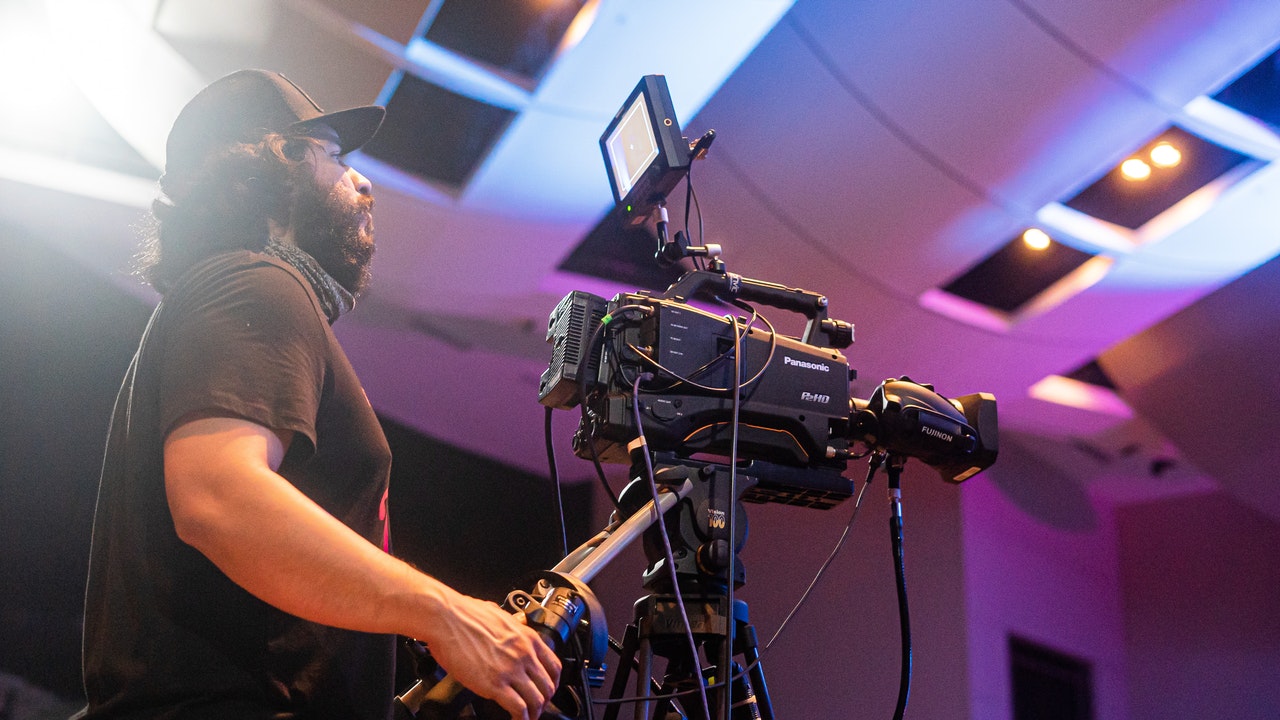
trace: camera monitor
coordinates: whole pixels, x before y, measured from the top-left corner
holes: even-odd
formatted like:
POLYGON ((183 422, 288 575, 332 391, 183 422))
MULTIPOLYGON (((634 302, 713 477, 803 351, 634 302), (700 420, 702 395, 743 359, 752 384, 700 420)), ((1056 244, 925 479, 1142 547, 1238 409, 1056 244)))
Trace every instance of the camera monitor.
POLYGON ((661 75, 645 75, 609 124, 599 142, 609 176, 615 200, 624 214, 623 225, 636 225, 644 222, 656 205, 660 203, 688 171, 691 153, 681 133, 665 78, 661 75))

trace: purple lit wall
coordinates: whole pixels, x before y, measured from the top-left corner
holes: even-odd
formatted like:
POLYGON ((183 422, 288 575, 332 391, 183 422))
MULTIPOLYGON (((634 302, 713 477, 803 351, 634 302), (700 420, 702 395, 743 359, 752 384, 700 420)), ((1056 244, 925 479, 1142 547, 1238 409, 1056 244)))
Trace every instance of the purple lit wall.
POLYGON ((1280 561, 1280 526, 1224 493, 1128 507, 1119 513, 1118 524, 1131 720, 1157 720, 1163 718, 1233 718, 1239 720, 1272 720, 1280 711, 1280 561))

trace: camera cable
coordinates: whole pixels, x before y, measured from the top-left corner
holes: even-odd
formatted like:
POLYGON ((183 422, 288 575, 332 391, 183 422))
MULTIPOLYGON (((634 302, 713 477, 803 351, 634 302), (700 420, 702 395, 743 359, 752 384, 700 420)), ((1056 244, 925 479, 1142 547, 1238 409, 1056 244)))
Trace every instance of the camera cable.
POLYGON ((785 617, 769 640, 765 644, 763 651, 768 651, 779 638, 793 618, 802 608, 845 544, 858 517, 866 490, 871 484, 875 475, 883 463, 884 458, 878 455, 872 455, 865 480, 855 499, 853 511, 850 518, 835 545, 810 582, 793 608, 785 617))
POLYGON ((890 455, 887 470, 890 502, 891 506, 890 522, 891 542, 894 564, 900 624, 901 656, 900 685, 894 720, 902 720, 908 700, 912 670, 912 646, 906 588, 900 479, 904 457, 890 455))
MULTIPOLYGON (((686 190, 684 220, 684 226, 686 230, 689 226, 690 212, 691 206, 696 208, 698 224, 698 245, 703 245, 704 235, 703 216, 692 181, 692 161, 685 177, 686 190)), ((693 262, 696 269, 703 270, 706 266, 705 260, 700 256, 693 256, 693 262)))
MULTIPOLYGON (((734 351, 729 349, 707 362, 687 375, 682 375, 666 367, 642 349, 628 342, 627 348, 658 370, 675 381, 661 388, 651 388, 652 392, 663 392, 676 388, 682 383, 707 392, 718 393, 727 393, 735 391, 734 387, 714 387, 699 383, 695 379, 709 371, 730 357, 734 351)), ((767 369, 776 353, 777 343, 777 332, 767 317, 748 304, 736 299, 728 301, 716 297, 722 303, 729 304, 752 313, 752 319, 739 330, 735 321, 735 347, 739 346, 742 339, 754 324, 757 318, 768 328, 770 335, 769 352, 759 370, 748 379, 736 387, 737 393, 759 380, 767 369)))
POLYGON ((617 513, 619 519, 625 517, 617 496, 609 484, 604 472, 595 444, 593 423, 589 411, 589 390, 587 374, 588 359, 596 356, 597 349, 604 341, 605 333, 611 330, 610 325, 624 314, 636 313, 647 314, 651 312, 651 308, 635 304, 620 306, 604 316, 596 326, 588 342, 586 350, 580 357, 577 369, 582 422, 581 429, 584 434, 583 440, 588 447, 599 482, 617 513))
MULTIPOLYGON (((723 677, 724 709, 724 720, 732 720, 733 703, 732 692, 733 685, 732 678, 735 632, 734 607, 735 581, 738 562, 736 543, 736 525, 738 498, 738 479, 737 475, 741 401, 743 385, 742 378, 742 366, 744 361, 741 352, 743 335, 739 333, 738 316, 730 314, 734 335, 733 358, 733 385, 731 439, 729 460, 730 476, 728 533, 730 548, 726 587, 726 599, 729 617, 726 623, 726 637, 718 676, 723 677)), ((772 357, 772 344, 771 352, 760 372, 762 375, 772 357)), ((777 337, 771 333, 771 339, 777 337)))
MULTIPOLYGON (((636 377, 632 384, 633 409, 638 436, 633 442, 639 449, 645 463, 646 473, 663 547, 665 561, 672 580, 672 586, 690 650, 692 667, 696 669, 700 667, 697 647, 679 586, 673 552, 667 530, 663 513, 658 511, 658 492, 652 460, 644 432, 639 407, 639 386, 641 382, 652 378, 652 373, 643 373, 636 377)), ((698 682, 699 695, 703 711, 703 717, 710 718, 709 706, 705 688, 703 682, 698 682)))
POLYGON ((556 502, 562 545, 562 557, 567 556, 569 552, 567 541, 567 535, 565 514, 561 483, 556 460, 552 435, 552 418, 553 408, 547 405, 544 416, 544 432, 550 477, 554 485, 556 493, 556 502))

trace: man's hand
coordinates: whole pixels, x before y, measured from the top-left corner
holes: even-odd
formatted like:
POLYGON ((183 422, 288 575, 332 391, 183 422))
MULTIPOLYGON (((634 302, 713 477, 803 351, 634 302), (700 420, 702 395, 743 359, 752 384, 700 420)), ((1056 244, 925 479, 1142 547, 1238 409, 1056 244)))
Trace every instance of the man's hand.
POLYGON ((518 720, 536 720, 554 693, 562 665, 552 650, 523 620, 523 614, 511 615, 495 604, 456 593, 446 596, 447 609, 436 616, 429 637, 417 638, 427 642, 434 658, 462 685, 478 695, 495 701, 518 720))

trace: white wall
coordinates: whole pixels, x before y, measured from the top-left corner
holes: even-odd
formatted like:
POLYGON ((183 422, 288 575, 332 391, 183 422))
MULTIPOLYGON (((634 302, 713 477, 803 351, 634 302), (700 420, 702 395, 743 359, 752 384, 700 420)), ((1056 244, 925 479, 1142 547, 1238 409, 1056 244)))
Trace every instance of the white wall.
POLYGON ((1098 720, 1126 720, 1124 621, 1121 598, 1115 514, 1017 445, 1002 436, 1001 459, 992 469, 962 485, 964 580, 967 609, 971 719, 1002 720, 1012 717, 1008 637, 1013 634, 1083 660, 1092 666, 1094 717, 1098 720))

